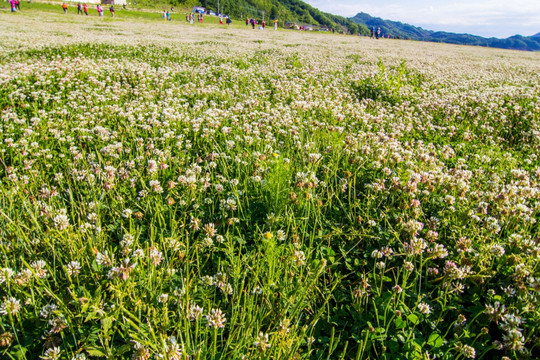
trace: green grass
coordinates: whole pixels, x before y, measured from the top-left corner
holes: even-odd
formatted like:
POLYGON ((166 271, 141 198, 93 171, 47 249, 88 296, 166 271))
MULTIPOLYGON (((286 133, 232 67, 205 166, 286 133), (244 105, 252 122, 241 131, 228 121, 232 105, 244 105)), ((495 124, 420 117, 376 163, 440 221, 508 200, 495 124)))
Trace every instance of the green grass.
MULTIPOLYGON (((266 32, 239 31, 220 32, 215 25, 170 27, 150 13, 118 11, 118 17, 94 24, 72 13, 64 18, 59 7, 43 4, 24 5, 21 14, 0 14, 16 32, 36 17, 51 20, 17 39, 23 44, 0 50, 0 104, 2 140, 0 152, 0 354, 7 359, 107 358, 112 359, 391 359, 538 358, 539 236, 538 216, 540 127, 537 62, 507 55, 503 64, 471 54, 440 67, 422 67, 424 45, 393 42, 399 52, 376 43, 373 50, 355 38, 348 38, 343 47, 327 35, 266 32), (95 39, 112 31, 130 34, 103 42, 66 38, 81 26, 95 39), (187 35, 178 41, 178 28, 187 35)), ((452 49, 437 46, 437 59, 450 58, 452 49)))

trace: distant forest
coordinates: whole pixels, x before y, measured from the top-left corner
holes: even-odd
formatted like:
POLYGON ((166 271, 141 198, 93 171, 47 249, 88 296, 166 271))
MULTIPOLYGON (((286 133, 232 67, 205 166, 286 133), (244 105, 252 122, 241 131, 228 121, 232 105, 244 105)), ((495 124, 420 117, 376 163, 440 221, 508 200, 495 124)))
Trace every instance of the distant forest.
POLYGON ((327 13, 321 11, 300 0, 192 0, 171 0, 172 5, 193 6, 199 5, 212 10, 217 11, 219 1, 219 11, 224 14, 230 15, 234 18, 247 17, 262 18, 264 12, 265 19, 270 20, 278 19, 282 22, 286 22, 307 25, 316 25, 343 33, 368 35, 369 31, 367 27, 362 24, 358 24, 348 18, 327 13))

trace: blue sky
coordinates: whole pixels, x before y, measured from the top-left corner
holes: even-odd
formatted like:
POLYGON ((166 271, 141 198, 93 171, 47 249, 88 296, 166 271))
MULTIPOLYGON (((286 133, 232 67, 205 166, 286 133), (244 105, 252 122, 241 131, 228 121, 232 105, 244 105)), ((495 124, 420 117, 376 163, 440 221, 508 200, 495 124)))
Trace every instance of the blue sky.
POLYGON ((517 34, 529 36, 540 32, 540 0, 404 0, 400 1, 394 0, 303 0, 322 11, 350 17, 360 12, 364 12, 376 17, 403 22, 422 27, 426 29, 472 34, 489 37, 499 37, 504 38, 517 34))

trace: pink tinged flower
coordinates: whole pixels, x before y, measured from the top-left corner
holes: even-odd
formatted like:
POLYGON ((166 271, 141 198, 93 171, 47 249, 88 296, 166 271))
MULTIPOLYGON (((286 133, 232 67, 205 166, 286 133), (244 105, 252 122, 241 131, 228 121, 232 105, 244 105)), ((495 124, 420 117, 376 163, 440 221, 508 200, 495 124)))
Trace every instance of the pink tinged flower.
POLYGON ((226 317, 225 316, 220 309, 211 309, 210 313, 206 316, 206 318, 208 322, 207 326, 210 326, 214 328, 223 328, 226 321, 226 317))

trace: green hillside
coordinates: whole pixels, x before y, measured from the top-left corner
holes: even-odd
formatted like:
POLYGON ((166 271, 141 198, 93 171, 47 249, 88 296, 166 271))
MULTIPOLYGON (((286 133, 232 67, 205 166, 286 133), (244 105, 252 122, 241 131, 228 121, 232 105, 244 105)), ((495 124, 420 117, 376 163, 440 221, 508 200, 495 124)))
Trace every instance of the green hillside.
POLYGON ((303 24, 318 25, 340 32, 350 34, 368 34, 368 28, 361 24, 357 24, 350 19, 323 12, 299 0, 198 0, 171 0, 173 4, 179 6, 190 6, 199 5, 212 10, 217 11, 219 1, 219 12, 230 15, 235 18, 246 17, 262 18, 264 12, 265 19, 270 20, 278 19, 283 22, 303 24))

